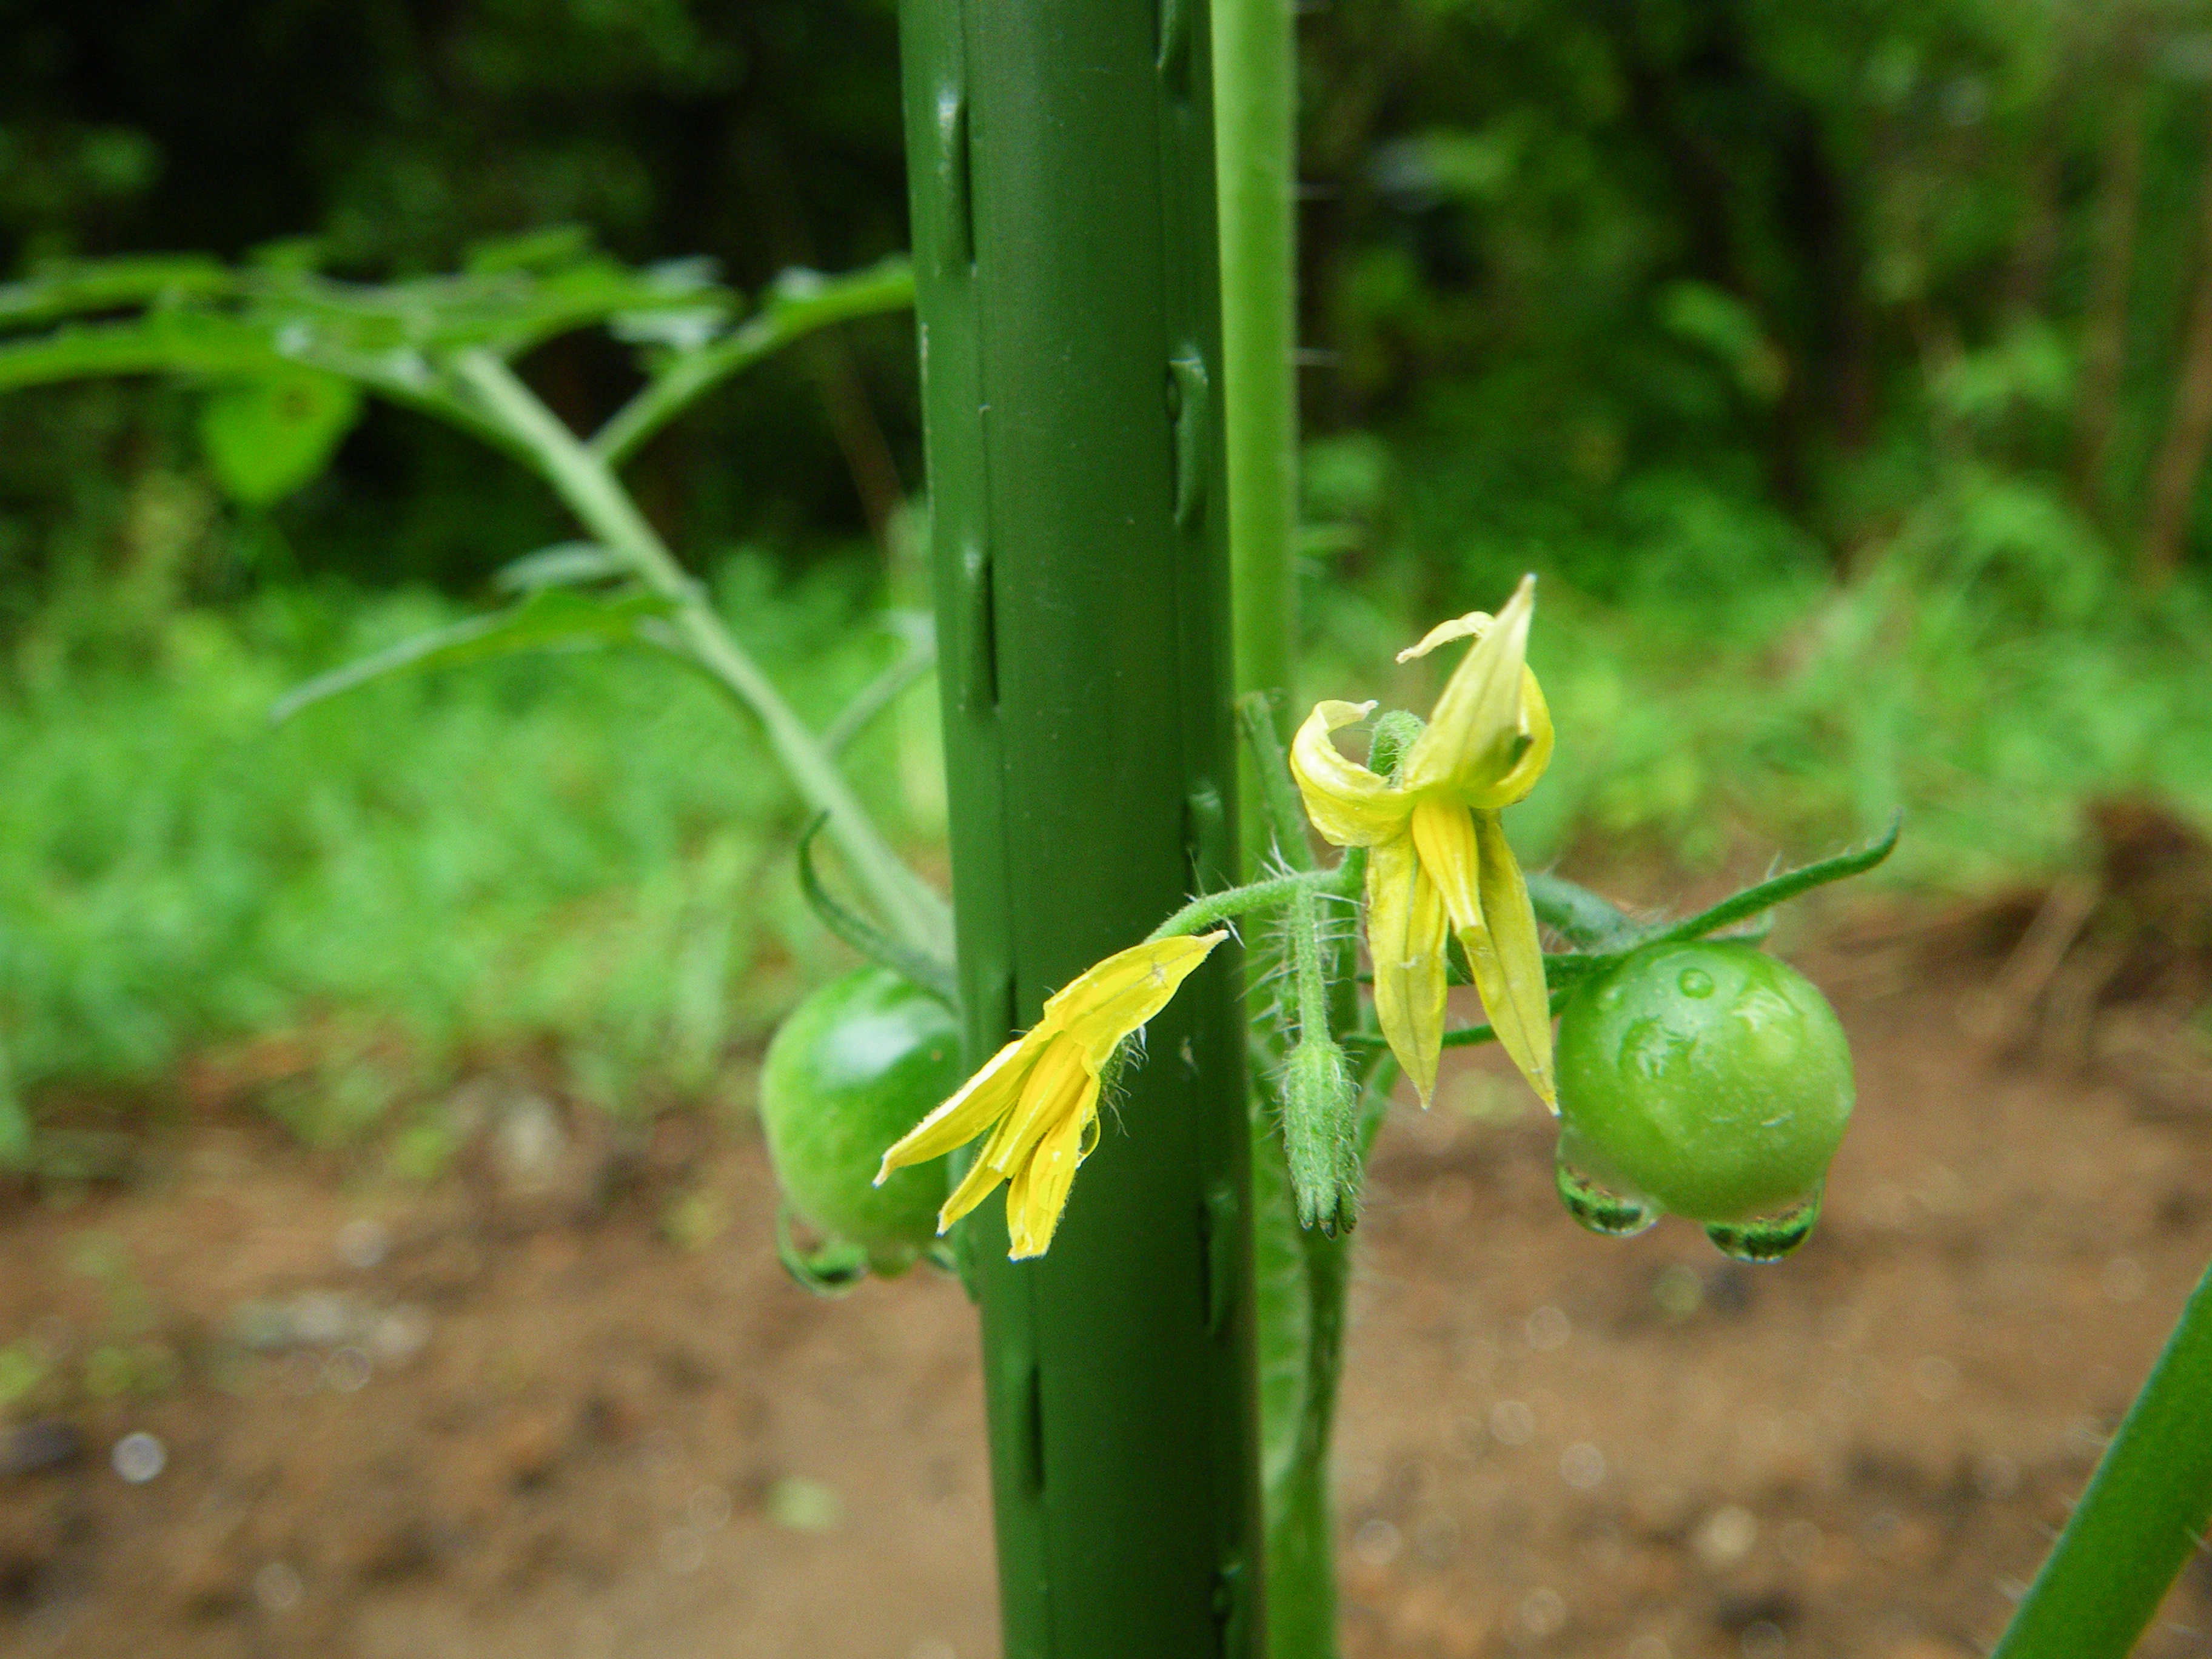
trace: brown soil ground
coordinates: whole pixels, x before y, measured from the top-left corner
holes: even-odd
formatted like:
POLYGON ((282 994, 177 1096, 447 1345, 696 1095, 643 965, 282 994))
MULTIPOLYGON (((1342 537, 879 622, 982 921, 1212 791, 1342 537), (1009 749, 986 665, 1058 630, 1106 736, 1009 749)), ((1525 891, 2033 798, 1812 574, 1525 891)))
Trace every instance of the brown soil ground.
MULTIPOLYGON (((15 1396, 0 1481, 0 1654, 520 1658, 981 1659, 996 1652, 973 1316, 957 1284, 923 1273, 828 1304, 793 1288, 774 1258, 769 1180, 752 1136, 671 1119, 640 1146, 615 1147, 525 1092, 486 1091, 472 1108, 489 1127, 460 1173, 430 1190, 346 1171, 239 1121, 191 1125, 150 1152, 130 1187, 13 1199, 0 1214, 0 1390, 15 1396), (137 1484, 118 1475, 131 1432, 157 1437, 166 1464, 137 1484)), ((2153 1073, 1991 1056, 2003 1023, 1986 991, 2051 976, 2021 951, 1930 957, 1923 924, 1857 949, 1800 953, 1853 1030, 1862 1099, 1814 1241, 1782 1266, 1738 1267, 1678 1223, 1626 1243, 1579 1233, 1552 1194, 1549 1125, 1484 1064, 1455 1073, 1438 1109, 1389 1125, 1373 1170, 1338 1473, 1349 1655, 1960 1658, 1995 1634, 2212 1249, 2212 1108, 2184 1055, 2153 1073)), ((2212 1567, 2187 1573, 2142 1652, 2160 1658, 2211 1652, 2212 1567)))

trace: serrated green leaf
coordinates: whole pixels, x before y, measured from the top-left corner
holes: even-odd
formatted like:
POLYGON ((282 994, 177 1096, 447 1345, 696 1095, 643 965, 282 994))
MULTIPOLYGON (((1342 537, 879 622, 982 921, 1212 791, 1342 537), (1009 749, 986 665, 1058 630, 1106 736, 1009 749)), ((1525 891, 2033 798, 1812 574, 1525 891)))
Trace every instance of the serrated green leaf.
POLYGON ((669 613, 672 604, 657 594, 639 590, 602 600, 562 587, 545 587, 505 612, 466 620, 422 635, 307 682, 284 696, 271 708, 271 723, 283 721, 306 707, 374 680, 399 672, 459 665, 531 650, 639 642, 641 624, 669 613))
POLYGON ((335 376, 307 368, 293 368, 218 387, 204 401, 198 426, 202 446, 219 483, 231 498, 250 507, 268 507, 320 475, 337 445, 358 418, 362 401, 358 386, 335 376))

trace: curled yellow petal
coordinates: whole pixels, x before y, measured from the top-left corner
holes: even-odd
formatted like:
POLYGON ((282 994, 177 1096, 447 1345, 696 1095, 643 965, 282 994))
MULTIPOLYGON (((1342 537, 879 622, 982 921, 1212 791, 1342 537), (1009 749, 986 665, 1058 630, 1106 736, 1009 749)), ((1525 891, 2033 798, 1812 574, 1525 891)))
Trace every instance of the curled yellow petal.
POLYGON ((1553 1061, 1553 1033, 1545 969, 1535 919, 1524 881, 1496 811, 1472 814, 1478 844, 1480 896, 1485 925, 1479 935, 1462 934, 1471 969, 1486 1013, 1502 1046, 1546 1103, 1558 1112, 1553 1061))
POLYGON ((1479 637, 1494 620, 1489 612, 1477 611, 1438 624, 1429 631, 1418 643, 1398 652, 1395 660, 1401 665, 1428 654, 1443 645, 1462 638, 1479 637))
POLYGON ((1445 936, 1449 921, 1443 899, 1425 872, 1410 835, 1376 845, 1370 854, 1366 884, 1368 939, 1372 963, 1376 1015, 1385 1039, 1425 1106, 1433 1091, 1444 1024, 1446 988, 1445 936))
POLYGON ((1547 769, 1553 750, 1554 732, 1547 702, 1533 672, 1524 668, 1522 692, 1522 719, 1529 738, 1528 746, 1506 775, 1488 789, 1470 793, 1465 799, 1473 807, 1495 809, 1517 803, 1532 790, 1547 769))
POLYGON ((1325 839, 1338 846, 1370 846, 1401 833, 1411 804, 1409 798, 1367 768, 1347 759, 1336 749, 1330 734, 1366 718, 1376 706, 1371 702, 1358 704, 1331 700, 1318 702, 1294 737, 1289 762, 1311 822, 1325 839))
POLYGON ((1522 691, 1527 640, 1534 608, 1534 579, 1528 576, 1456 666, 1422 732, 1407 752, 1402 783, 1412 791, 1445 787, 1463 797, 1494 787, 1525 755, 1533 736, 1523 720, 1522 691))

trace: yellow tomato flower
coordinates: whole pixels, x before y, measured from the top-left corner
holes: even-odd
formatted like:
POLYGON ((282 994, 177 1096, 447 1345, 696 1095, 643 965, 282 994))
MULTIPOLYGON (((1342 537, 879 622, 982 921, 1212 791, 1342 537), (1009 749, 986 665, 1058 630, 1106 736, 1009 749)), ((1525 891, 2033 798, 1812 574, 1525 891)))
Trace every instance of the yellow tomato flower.
POLYGON ((965 1085, 884 1153, 876 1185, 899 1168, 942 1156, 996 1125, 969 1173, 939 1212, 940 1235, 1004 1182, 1010 1182, 1006 1212, 1012 1260, 1042 1255, 1049 1245, 1079 1165, 1097 1144, 1102 1075, 1121 1042, 1163 1009, 1190 972, 1228 935, 1224 932, 1147 942, 1116 953, 1090 969, 1047 1001, 1037 1025, 997 1052, 965 1085))
POLYGON ((1376 705, 1321 702, 1296 735, 1290 760, 1312 823, 1334 845, 1367 848, 1366 921, 1377 1014, 1386 1040, 1425 1105, 1433 1089, 1443 1034, 1447 981, 1446 930, 1457 932, 1499 1042, 1541 1097, 1556 1110, 1547 992, 1539 936, 1526 886, 1502 829, 1499 810, 1525 797, 1547 767, 1554 740, 1548 710, 1524 656, 1535 586, 1528 576, 1495 618, 1479 611, 1441 624, 1400 657, 1401 662, 1464 636, 1476 641, 1449 679, 1425 729, 1405 753, 1395 782, 1343 757, 1330 734, 1369 715, 1376 705))

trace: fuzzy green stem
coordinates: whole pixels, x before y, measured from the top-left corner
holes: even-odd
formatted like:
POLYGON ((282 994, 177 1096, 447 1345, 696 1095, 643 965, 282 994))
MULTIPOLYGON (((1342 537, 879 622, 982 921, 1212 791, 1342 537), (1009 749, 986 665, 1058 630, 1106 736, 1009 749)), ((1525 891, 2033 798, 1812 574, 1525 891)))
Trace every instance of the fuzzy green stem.
POLYGON ((674 628, 694 659, 760 720, 772 749, 802 797, 830 817, 828 828, 861 890, 901 943, 935 958, 951 955, 951 921, 944 903, 908 870, 881 837, 830 756, 714 612, 700 583, 686 572, 638 509, 606 462, 572 434, 498 356, 481 349, 459 355, 454 368, 489 416, 526 446, 547 480, 592 536, 626 562, 640 580, 674 605, 674 628))
POLYGON ((1197 897, 1163 921, 1147 937, 1150 941, 1193 934, 1219 922, 1260 909, 1285 904, 1301 893, 1341 896, 1350 891, 1344 864, 1332 869, 1297 872, 1197 897))
POLYGON ((2212 1275, 2209 1267, 2182 1311, 2162 1353, 1992 1656, 1992 1659, 2122 1659, 2133 1649, 2181 1568, 2204 1546, 2206 1527, 2212 1514, 2212 1275))
POLYGON ((1278 695, 1262 688, 1245 692, 1238 700, 1237 711, 1266 829, 1278 856, 1291 871, 1310 871, 1316 867, 1304 810, 1279 727, 1279 708, 1278 695))

